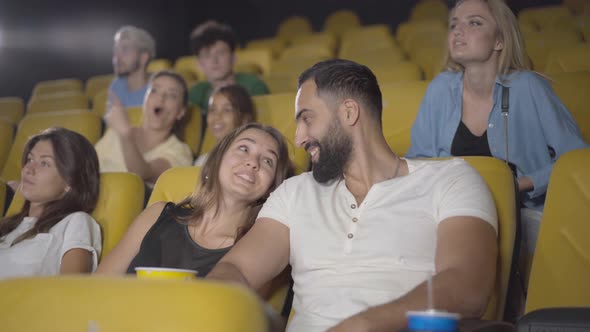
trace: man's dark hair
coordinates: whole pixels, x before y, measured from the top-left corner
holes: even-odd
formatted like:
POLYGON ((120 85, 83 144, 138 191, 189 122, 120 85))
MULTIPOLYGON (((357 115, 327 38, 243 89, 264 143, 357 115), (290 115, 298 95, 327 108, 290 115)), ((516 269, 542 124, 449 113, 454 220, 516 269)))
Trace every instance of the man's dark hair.
POLYGON ((218 41, 222 41, 228 44, 232 53, 234 52, 237 43, 236 36, 233 30, 230 26, 213 21, 208 21, 196 27, 191 34, 190 41, 191 48, 194 54, 198 56, 201 50, 212 45, 218 41))
POLYGON ((317 87, 317 92, 320 97, 324 94, 339 101, 348 98, 352 98, 361 104, 376 118, 381 125, 382 107, 382 95, 376 77, 368 67, 348 60, 335 59, 317 63, 302 73, 298 80, 298 88, 308 80, 313 79, 317 87))

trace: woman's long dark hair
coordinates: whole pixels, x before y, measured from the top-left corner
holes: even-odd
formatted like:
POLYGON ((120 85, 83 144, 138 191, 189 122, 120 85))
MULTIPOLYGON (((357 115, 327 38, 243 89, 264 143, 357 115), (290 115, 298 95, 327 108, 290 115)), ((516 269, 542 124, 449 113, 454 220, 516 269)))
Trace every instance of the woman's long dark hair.
POLYGON ((282 134, 274 128, 257 123, 249 123, 236 129, 225 137, 213 148, 201 170, 199 182, 193 194, 185 199, 176 206, 187 209, 188 213, 181 216, 177 215, 176 218, 183 223, 188 223, 192 220, 200 220, 208 209, 216 208, 215 215, 219 212, 219 203, 222 199, 221 188, 219 178, 219 171, 223 157, 231 145, 240 134, 249 129, 255 129, 260 130, 270 135, 276 142, 278 146, 278 157, 276 170, 273 182, 268 190, 261 198, 254 202, 249 207, 248 216, 242 227, 237 230, 236 241, 240 239, 253 225, 257 215, 262 205, 273 190, 281 184, 283 180, 293 175, 293 169, 289 157, 287 144, 282 134))
MULTIPOLYGON (((13 245, 23 240, 35 237, 38 233, 46 233, 56 224, 69 214, 80 211, 89 213, 93 211, 98 201, 99 189, 99 167, 97 155, 92 144, 82 135, 67 129, 55 127, 45 130, 29 139, 24 149, 21 163, 24 167, 30 152, 39 141, 47 141, 51 143, 54 154, 54 158, 58 173, 71 189, 64 196, 54 201, 49 202, 44 205, 41 214, 32 228, 14 240, 13 245)), ((0 241, 8 234, 17 228, 23 220, 29 213, 30 201, 26 200, 20 212, 15 215, 0 219, 0 241)))

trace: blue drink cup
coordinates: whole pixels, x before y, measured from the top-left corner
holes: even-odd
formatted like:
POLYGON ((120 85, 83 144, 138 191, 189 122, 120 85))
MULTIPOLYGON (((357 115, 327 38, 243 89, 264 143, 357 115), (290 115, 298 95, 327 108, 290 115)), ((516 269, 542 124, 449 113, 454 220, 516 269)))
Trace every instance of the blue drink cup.
POLYGON ((457 324, 461 316, 457 314, 434 310, 427 310, 425 311, 410 311, 406 313, 408 320, 408 331, 440 332, 454 332, 458 331, 457 324))

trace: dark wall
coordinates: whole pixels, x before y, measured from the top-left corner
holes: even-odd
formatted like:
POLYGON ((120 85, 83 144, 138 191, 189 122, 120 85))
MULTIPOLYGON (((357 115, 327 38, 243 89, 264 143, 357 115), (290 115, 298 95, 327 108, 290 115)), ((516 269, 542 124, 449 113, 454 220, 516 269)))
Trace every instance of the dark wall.
MULTIPOLYGON (((348 8, 356 11, 364 24, 387 23, 394 28, 408 17, 411 7, 415 1, 375 0, 303 0, 289 1, 267 0, 98 0, 0 0, 0 74, 0 96, 16 95, 27 99, 35 82, 42 80, 71 77, 85 79, 89 76, 111 72, 111 59, 112 37, 120 26, 130 24, 147 29, 156 38, 158 57, 173 59, 189 53, 187 37, 194 26, 207 19, 216 19, 234 26, 242 43, 254 38, 273 37, 279 23, 285 18, 292 15, 303 15, 311 20, 315 30, 321 30, 325 17, 337 9, 348 8)), ((529 0, 511 1, 515 9, 540 2, 529 0)))

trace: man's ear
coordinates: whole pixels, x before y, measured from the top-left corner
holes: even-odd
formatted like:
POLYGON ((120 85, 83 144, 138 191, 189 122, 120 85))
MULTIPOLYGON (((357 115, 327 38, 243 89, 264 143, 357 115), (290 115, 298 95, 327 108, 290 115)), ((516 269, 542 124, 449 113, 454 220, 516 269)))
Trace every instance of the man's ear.
POLYGON ((351 99, 346 99, 342 102, 340 107, 343 115, 342 123, 351 126, 357 123, 360 117, 360 109, 359 105, 355 100, 351 99))

